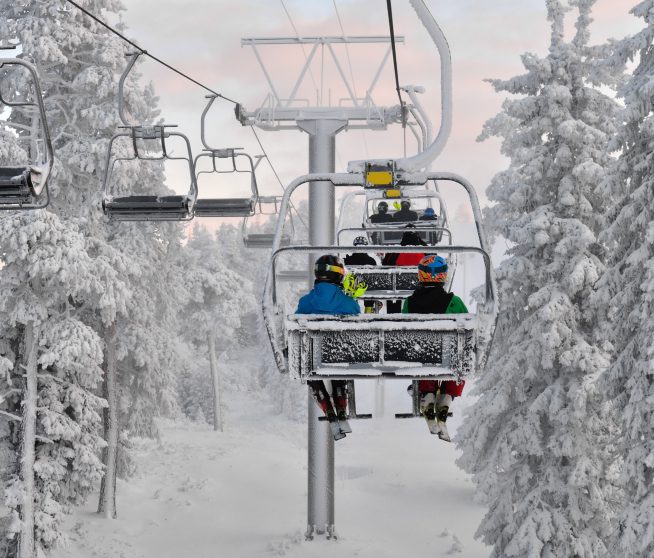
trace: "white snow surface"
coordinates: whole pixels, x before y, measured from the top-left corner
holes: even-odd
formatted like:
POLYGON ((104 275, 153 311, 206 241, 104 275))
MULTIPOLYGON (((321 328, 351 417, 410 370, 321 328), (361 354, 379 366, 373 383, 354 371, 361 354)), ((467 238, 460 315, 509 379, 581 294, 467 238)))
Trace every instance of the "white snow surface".
MULTIPOLYGON (((467 475, 455 466, 456 448, 429 434, 423 419, 396 420, 391 418, 351 421, 354 432, 336 444, 335 476, 337 541, 320 538, 305 542, 307 475, 306 425, 270 413, 258 407, 255 414, 243 394, 238 402, 232 399, 224 433, 213 432, 208 425, 162 422, 161 441, 142 440, 137 443, 138 477, 118 483, 117 494, 118 520, 107 520, 96 513, 97 495, 66 521, 70 544, 51 553, 52 558, 167 558, 261 557, 274 556, 325 558, 334 556, 368 558, 411 556, 482 558, 489 555, 489 548, 472 538, 485 510, 473 502, 474 488, 467 475)), ((450 431, 455 431, 467 400, 458 398, 450 431)), ((404 381, 388 390, 399 402, 404 381)), ((408 409, 392 409, 387 397, 387 415, 408 409)))

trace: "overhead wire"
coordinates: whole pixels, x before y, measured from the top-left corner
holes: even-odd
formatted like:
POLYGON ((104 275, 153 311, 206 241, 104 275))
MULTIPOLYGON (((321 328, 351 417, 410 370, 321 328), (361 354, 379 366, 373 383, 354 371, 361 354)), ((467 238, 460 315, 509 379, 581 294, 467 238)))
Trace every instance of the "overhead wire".
MULTIPOLYGON (((285 0, 279 0, 287 17, 295 33, 297 39, 301 38, 300 37, 298 30, 284 1, 285 0)), ((309 67, 308 70, 316 92, 318 90, 318 86, 311 67, 309 67)), ((305 50, 304 45, 300 44, 306 62, 308 61, 308 57, 305 50)))
POLYGON ((167 63, 138 45, 126 37, 114 28, 109 25, 90 12, 73 0, 65 0, 69 3, 76 7, 85 14, 99 24, 107 29, 138 50, 141 54, 145 55, 174 72, 204 89, 210 92, 218 97, 237 105, 240 103, 214 90, 167 63))
POLYGON ((397 95, 400 102, 402 122, 404 133, 404 151, 406 157, 406 104, 402 98, 399 82, 398 68, 394 27, 392 9, 392 0, 387 0, 387 9, 390 35, 391 39, 391 45, 395 79, 397 95))
MULTIPOLYGON (((100 25, 136 49, 143 54, 191 82, 222 99, 232 103, 238 106, 240 103, 214 90, 162 60, 137 44, 73 0, 65 0, 69 3, 77 8, 100 25)), ((278 174, 270 158, 262 144, 257 133, 253 126, 249 126, 270 167, 282 188, 285 192, 285 187, 278 174)), ((301 222, 306 226, 306 224, 292 202, 291 207, 296 213, 301 222)))

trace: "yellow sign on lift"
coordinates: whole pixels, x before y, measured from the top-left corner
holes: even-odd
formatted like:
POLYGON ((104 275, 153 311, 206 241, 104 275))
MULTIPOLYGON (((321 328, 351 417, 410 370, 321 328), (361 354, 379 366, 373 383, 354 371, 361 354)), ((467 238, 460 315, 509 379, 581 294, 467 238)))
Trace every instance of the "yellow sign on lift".
POLYGON ((393 181, 393 175, 391 171, 368 171, 366 177, 366 181, 368 185, 375 186, 388 186, 392 185, 393 181))

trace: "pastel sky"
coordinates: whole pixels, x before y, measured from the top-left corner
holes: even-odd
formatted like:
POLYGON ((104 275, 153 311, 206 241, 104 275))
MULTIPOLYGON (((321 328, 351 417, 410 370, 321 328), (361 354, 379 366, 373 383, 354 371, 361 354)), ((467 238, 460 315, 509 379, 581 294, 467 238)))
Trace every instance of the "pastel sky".
MULTIPOLYGON (((499 111, 503 98, 483 79, 511 77, 522 72, 520 56, 523 52, 546 53, 549 39, 544 0, 426 0, 429 7, 448 38, 452 53, 454 81, 454 122, 450 141, 433 169, 460 173, 473 182, 482 198, 491 176, 507 164, 499 152, 499 141, 476 142, 484 122, 499 111)), ((281 0, 123 0, 127 9, 123 14, 128 36, 158 56, 215 89, 253 109, 261 104, 269 88, 250 48, 240 46, 241 37, 295 36, 281 0)), ((345 35, 385 35, 389 32, 384 0, 283 0, 300 36, 341 35, 334 3, 338 8, 345 35)), ((407 0, 393 0, 396 34, 405 36, 406 43, 398 47, 400 83, 425 85, 424 101, 438 123, 439 81, 438 55, 407 0)), ((146 79, 152 80, 160 97, 160 106, 165 122, 178 124, 199 150, 199 121, 205 102, 203 90, 148 60, 139 66, 146 79)), ((400 126, 384 132, 347 131, 337 137, 337 170, 344 170, 349 160, 371 157, 401 157, 404 143, 400 126)), ((273 163, 285 183, 307 171, 307 135, 298 131, 260 132, 260 136, 273 163)), ((592 42, 622 37, 639 29, 642 22, 628 13, 637 0, 598 0, 593 13, 592 42)), ((243 129, 233 116, 233 105, 217 102, 208 122, 210 140, 216 147, 239 146, 256 155, 260 152, 249 129, 243 129)), ((304 60, 300 48, 271 46, 260 49, 281 96, 289 92, 304 60)), ((342 97, 343 89, 337 82, 333 67, 318 56, 299 96, 314 100, 322 87, 323 99, 342 97)), ((349 50, 358 95, 364 91, 383 56, 384 48, 352 45, 349 50)), ((387 66, 377 87, 375 101, 380 105, 397 103, 391 65, 387 66)), ((259 179, 263 193, 275 194, 281 191, 270 171, 262 164, 259 179)), ((337 49, 343 67, 350 73, 344 49, 337 49)), ((408 154, 415 152, 415 142, 410 134, 407 138, 408 154)))

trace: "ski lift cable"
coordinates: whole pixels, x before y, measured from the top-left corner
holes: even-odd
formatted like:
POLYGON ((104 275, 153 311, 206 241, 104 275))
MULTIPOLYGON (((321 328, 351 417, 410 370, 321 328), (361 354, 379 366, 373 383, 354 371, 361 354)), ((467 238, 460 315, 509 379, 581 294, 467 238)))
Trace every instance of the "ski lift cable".
POLYGON ((387 0, 387 8, 392 52, 396 89, 402 110, 402 115, 403 125, 405 128, 405 103, 402 98, 399 82, 395 35, 394 28, 392 10, 392 0, 387 0))
POLYGON ((237 105, 240 103, 228 97, 217 92, 167 63, 139 46, 115 29, 81 6, 73 0, 65 0, 77 8, 99 24, 107 29, 135 48, 141 53, 145 55, 193 83, 210 92, 218 97, 237 105))
MULTIPOLYGON (((283 193, 286 189, 280 177, 267 154, 265 149, 254 127, 252 125, 250 128, 254 135, 260 148, 264 154, 265 157, 272 171, 280 185, 283 193)), ((290 203, 291 207, 301 222, 308 231, 308 226, 297 209, 294 204, 290 203)))
MULTIPOLYGON (((210 92, 220 98, 236 105, 240 104, 236 101, 219 93, 163 61, 146 50, 142 48, 105 22, 90 12, 73 0, 66 0, 96 22, 135 48, 140 52, 193 83, 210 92)), ((261 149, 273 172, 283 189, 284 187, 282 182, 259 138, 253 127, 250 127, 261 149)), ((304 225, 306 225, 295 208, 293 208, 304 225)))

